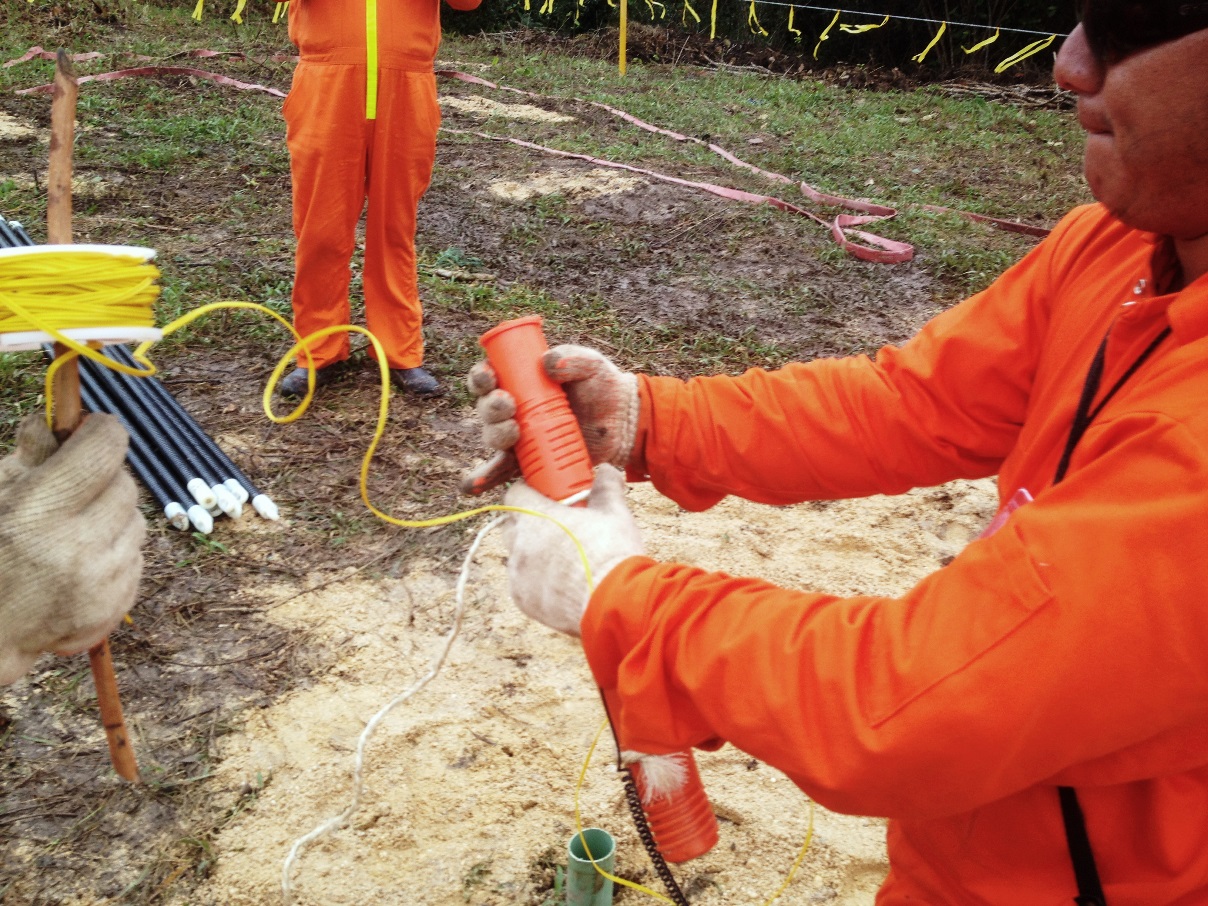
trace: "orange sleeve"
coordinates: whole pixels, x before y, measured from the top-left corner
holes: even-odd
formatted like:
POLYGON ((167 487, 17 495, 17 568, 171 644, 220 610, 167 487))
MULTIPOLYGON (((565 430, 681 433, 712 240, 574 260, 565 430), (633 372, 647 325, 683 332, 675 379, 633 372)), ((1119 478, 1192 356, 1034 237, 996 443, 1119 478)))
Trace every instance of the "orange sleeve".
POLYGON ((984 291, 936 317, 902 348, 883 347, 874 360, 864 356, 792 364, 773 372, 753 369, 739 377, 719 376, 682 381, 673 378, 641 376, 642 411, 637 461, 631 461, 628 476, 646 475, 662 493, 691 510, 703 510, 729 494, 771 504, 900 493, 914 487, 995 474, 1014 443, 1026 412, 1039 346, 1047 324, 1053 240, 1059 239, 1061 228, 984 291))
MULTIPOLYGON (((1026 425, 1056 424, 1025 481, 1035 495, 994 537, 977 541, 902 596, 837 598, 635 557, 611 571, 593 594, 580 628, 594 677, 612 702, 614 723, 624 748, 658 754, 725 740, 783 771, 821 803, 842 812, 919 819, 961 813, 1058 776, 1107 785, 1186 769, 1202 753, 1172 744, 1208 722, 1208 632, 1208 410, 1203 407, 1208 336, 1177 332, 1085 433, 1066 480, 1053 487, 1050 447, 1060 450, 1086 366, 1118 301, 1092 282, 1119 252, 1104 243, 1072 265, 1081 237, 1074 234, 1057 252, 1046 243, 982 295, 940 316, 901 350, 883 350, 875 363, 860 359, 681 384, 649 380, 644 464, 654 483, 684 505, 701 508, 729 492, 771 502, 894 491, 961 475, 993 473, 1026 425), (1039 346, 1049 343, 1047 362, 1071 359, 1065 333, 1045 338, 1046 323, 1059 317, 1047 298, 1051 286, 1061 286, 1061 324, 1089 324, 1067 387, 1031 389, 1039 346)), ((1208 306, 1208 280, 1185 292, 1180 307, 1208 306)))
POLYGON ((997 535, 971 544, 952 562, 899 598, 826 596, 635 556, 611 571, 593 595, 581 625, 584 647, 597 682, 614 703, 613 723, 625 748, 657 754, 726 741, 786 773, 820 803, 840 812, 921 818, 957 813, 1002 798, 1071 768, 1208 719, 1208 610, 1203 604, 1208 565, 1208 413, 1175 418, 1139 413, 1088 433, 1083 454, 1094 461, 1017 511, 997 535))
POLYGON ((481 0, 445 0, 451 8, 460 11, 469 11, 477 8, 481 5, 481 0))

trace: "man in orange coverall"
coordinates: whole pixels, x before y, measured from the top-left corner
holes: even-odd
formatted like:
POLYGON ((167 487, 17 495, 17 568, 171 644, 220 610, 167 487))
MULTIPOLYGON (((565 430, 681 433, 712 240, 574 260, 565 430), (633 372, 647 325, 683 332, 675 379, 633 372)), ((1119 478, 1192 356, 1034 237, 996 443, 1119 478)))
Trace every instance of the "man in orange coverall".
MULTIPOLYGON (((624 748, 656 754, 729 742, 783 771, 820 804, 842 812, 887 816, 890 868, 878 904, 1188 906, 1208 903, 1208 2, 1091 0, 1055 63, 1057 84, 1077 94, 1088 182, 1100 203, 1072 211, 1040 245, 986 290, 935 318, 906 345, 860 356, 688 381, 624 374, 596 352, 557 347, 542 360, 553 378, 564 382, 595 460, 626 468, 690 510, 706 509, 729 493, 772 504, 906 491, 958 478, 997 476, 1006 522, 899 598, 836 598, 648 559, 624 501, 621 473, 602 464, 587 508, 559 507, 520 482, 508 491, 506 503, 555 513, 585 545, 598 585, 589 593, 574 549, 557 528, 532 516, 511 516, 509 575, 518 606, 555 628, 579 634, 624 748), (1009 513, 1005 504, 1025 488, 1035 499, 1009 513)), ((505 450, 517 437, 511 402, 481 364, 471 375, 490 446, 505 450)), ((515 473, 507 452, 467 476, 466 487, 479 491, 515 473)))
MULTIPOLYGON (((354 249, 356 225, 368 196, 363 282, 367 326, 383 345, 394 385, 406 392, 425 397, 439 393, 438 381, 423 367, 422 309, 419 297, 414 243, 418 201, 430 183, 440 118, 433 66, 440 38, 439 0, 293 0, 289 10, 289 34, 301 54, 283 110, 291 162, 294 228, 297 237, 296 270, 292 299, 295 327, 304 337, 320 329, 350 323, 349 264, 354 249)), ((316 387, 331 382, 350 353, 348 334, 340 331, 310 346, 316 387)), ((284 396, 302 396, 312 378, 303 356, 299 367, 279 384, 284 396)), ((456 10, 478 8, 481 0, 446 0, 456 10)))

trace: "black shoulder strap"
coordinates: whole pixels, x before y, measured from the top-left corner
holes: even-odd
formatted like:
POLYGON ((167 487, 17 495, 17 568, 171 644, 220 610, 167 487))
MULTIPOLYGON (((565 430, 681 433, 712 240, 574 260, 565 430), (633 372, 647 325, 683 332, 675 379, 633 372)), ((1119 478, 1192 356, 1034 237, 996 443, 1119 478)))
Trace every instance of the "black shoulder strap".
MULTIPOLYGON (((1094 418, 1170 334, 1172 329, 1168 325, 1149 344, 1098 404, 1094 406, 1104 369, 1109 331, 1098 348, 1087 374, 1071 430, 1053 481, 1054 485, 1062 481, 1069 467, 1074 449, 1094 418)), ((1078 906, 1106 906, 1106 900, 1090 843, 1083 813, 1074 787, 1058 787, 1067 844, 1079 892, 1073 900, 1078 906)))
POLYGON ((1106 906, 1106 901, 1082 813, 1075 789, 1063 786, 1058 788, 1067 843, 1079 893, 1073 900, 1078 906, 1106 906))

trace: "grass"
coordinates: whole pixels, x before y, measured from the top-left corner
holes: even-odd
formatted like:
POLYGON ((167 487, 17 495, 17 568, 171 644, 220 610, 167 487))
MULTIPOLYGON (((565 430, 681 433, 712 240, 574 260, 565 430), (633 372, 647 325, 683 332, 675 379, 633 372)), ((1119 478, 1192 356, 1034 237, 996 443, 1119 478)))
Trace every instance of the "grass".
MULTIPOLYGON (((791 80, 750 73, 711 72, 636 64, 624 79, 606 62, 578 58, 554 62, 546 52, 503 56, 491 65, 491 79, 527 90, 608 103, 654 124, 717 143, 757 166, 803 180, 829 192, 870 197, 887 204, 953 203, 951 188, 933 179, 939 166, 967 160, 957 184, 969 209, 982 213, 1011 212, 1020 206, 1019 186, 1041 186, 1057 169, 1060 184, 1023 201, 1034 201, 1035 213, 1053 220, 1084 196, 1080 181, 1066 166, 1080 145, 1067 112, 1022 109, 978 99, 951 99, 933 91, 852 91, 809 80, 791 80), (756 132, 765 139, 759 147, 746 144, 756 132)), ((579 121, 544 127, 551 145, 631 163, 667 158, 668 139, 625 127, 607 144, 579 121)), ((674 155, 689 165, 711 165, 716 158, 700 145, 678 144, 674 155)), ((446 53, 473 60, 473 50, 460 45, 446 53)), ((533 131, 533 123, 511 124, 511 130, 533 131)), ((567 102, 565 113, 581 107, 567 102)))

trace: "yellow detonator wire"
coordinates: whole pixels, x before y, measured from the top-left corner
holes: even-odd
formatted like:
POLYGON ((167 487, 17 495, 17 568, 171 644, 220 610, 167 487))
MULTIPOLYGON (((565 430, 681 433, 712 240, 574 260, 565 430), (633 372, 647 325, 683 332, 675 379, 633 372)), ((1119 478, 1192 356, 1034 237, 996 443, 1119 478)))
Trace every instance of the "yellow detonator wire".
MULTIPOLYGON (((41 331, 70 350, 69 354, 57 357, 48 369, 45 389, 48 424, 53 410, 53 377, 58 368, 76 356, 84 356, 104 366, 132 376, 149 378, 158 372, 146 353, 158 340, 143 341, 132 354, 143 370, 122 364, 61 332, 72 328, 106 326, 153 326, 152 306, 159 293, 159 270, 142 257, 105 251, 87 255, 77 251, 0 258, 0 334, 31 330, 41 331)), ((380 520, 404 528, 424 528, 445 525, 490 512, 516 512, 547 519, 559 527, 573 542, 585 572, 589 592, 594 586, 590 564, 583 546, 566 525, 547 513, 500 504, 489 504, 446 516, 417 520, 398 519, 380 510, 369 498, 368 477, 372 460, 385 431, 389 414, 390 378, 386 355, 378 339, 367 329, 353 325, 332 326, 302 338, 290 322, 264 305, 240 301, 223 301, 204 305, 172 321, 161 330, 165 338, 196 320, 219 310, 249 310, 265 313, 282 325, 296 341, 275 366, 261 398, 266 417, 275 424, 290 424, 303 416, 314 398, 314 369, 310 348, 316 341, 337 333, 357 333, 366 337, 376 353, 381 389, 375 432, 360 465, 359 489, 362 502, 380 520), (272 408, 272 395, 285 370, 299 354, 305 358, 309 375, 307 392, 294 409, 286 415, 278 415, 272 408)), ((608 873, 593 858, 583 832, 580 804, 581 792, 590 763, 608 721, 604 720, 594 737, 578 777, 574 797, 576 828, 582 843, 597 872, 613 882, 671 904, 671 899, 639 884, 608 873)), ((811 845, 814 825, 814 805, 811 800, 807 837, 781 886, 763 905, 769 906, 782 894, 794 877, 811 845)))

